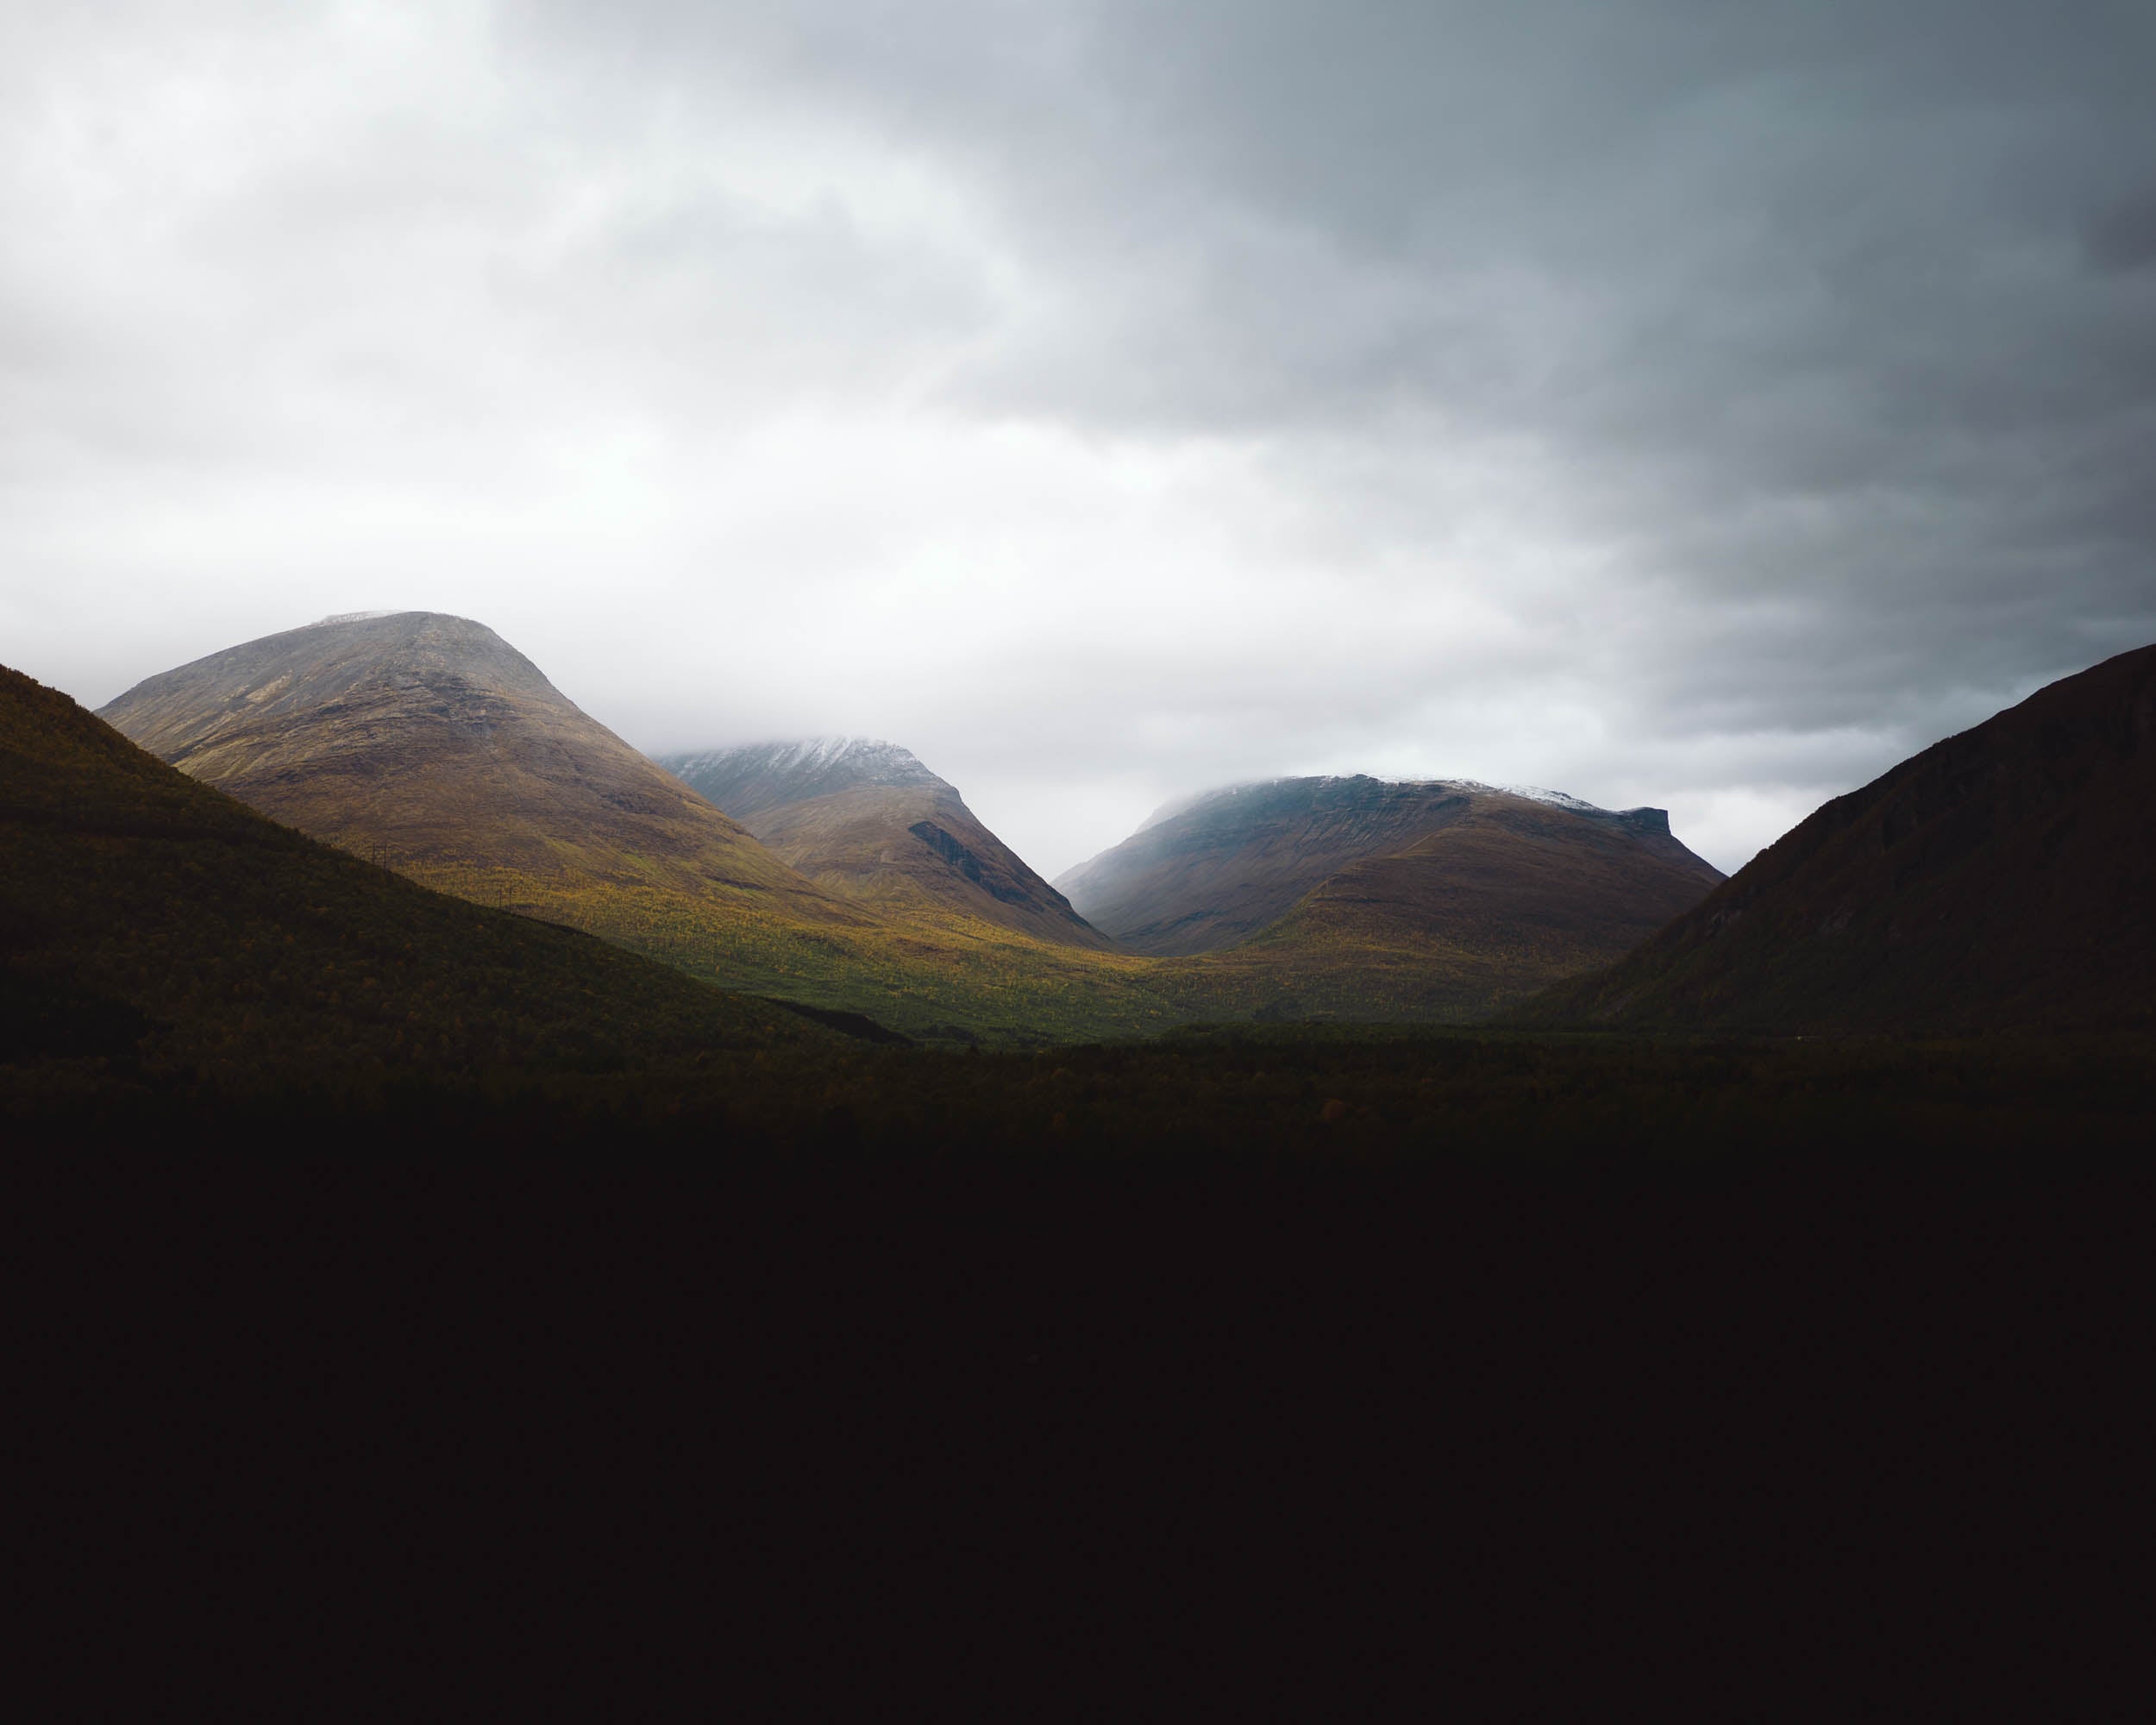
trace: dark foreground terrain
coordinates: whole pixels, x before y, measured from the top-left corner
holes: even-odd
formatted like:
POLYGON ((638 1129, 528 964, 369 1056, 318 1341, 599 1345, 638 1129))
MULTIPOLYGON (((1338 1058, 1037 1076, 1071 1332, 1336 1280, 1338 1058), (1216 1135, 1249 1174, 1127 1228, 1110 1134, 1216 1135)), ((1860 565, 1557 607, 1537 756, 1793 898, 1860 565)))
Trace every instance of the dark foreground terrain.
POLYGON ((628 1074, 517 1072, 232 1092, 182 1078, 16 1087, 3 1127, 26 1340, 17 1477, 48 1481, 34 1527, 63 1555, 40 1572, 90 1621, 164 1622, 192 1586, 226 1614, 219 1645, 273 1645, 360 1692, 435 1696, 442 1640, 608 1697, 620 1682, 782 1684, 842 1709, 906 1671, 1016 1705, 1096 1685, 1167 1713, 1302 1679, 1338 1701, 1403 1660, 1449 1698, 1602 1692, 1648 1648, 1656 1683, 1748 1698, 1865 1660, 1919 1689, 2104 1653, 2130 1614, 2152 1320, 2151 1047, 2146 1041, 1916 1044, 1236 1032, 1020 1057, 805 1041, 628 1074), (574 1642, 531 1638, 566 1612, 574 1642))

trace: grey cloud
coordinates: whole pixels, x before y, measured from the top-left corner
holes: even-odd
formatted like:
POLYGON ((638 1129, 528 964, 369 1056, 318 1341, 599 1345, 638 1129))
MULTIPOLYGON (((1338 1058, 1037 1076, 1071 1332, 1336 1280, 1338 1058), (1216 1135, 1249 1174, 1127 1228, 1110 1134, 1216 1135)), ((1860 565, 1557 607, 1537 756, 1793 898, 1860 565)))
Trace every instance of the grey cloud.
MULTIPOLYGON (((827 451, 833 496, 789 497, 766 518, 662 534, 644 492, 586 533, 644 603, 774 631, 743 649, 779 658, 817 641, 844 666, 843 713, 814 713, 815 667, 664 696, 586 626, 559 634, 642 742, 699 743, 699 712, 760 731, 759 701, 805 729, 893 731, 990 805, 1025 783, 1164 787, 1455 748, 1514 757, 1427 761, 1430 769, 1631 784, 1664 772, 1705 794, 1861 777, 2045 679, 2156 637, 2156 110, 2146 98, 2156 16, 2140 0, 1513 0, 1410 4, 1368 0, 536 1, 448 9, 442 84, 284 128, 150 238, 158 204, 80 133, 48 130, 118 193, 107 225, 38 201, 29 144, 9 166, 33 245, 0 259, 0 498, 49 499, 56 477, 141 502, 140 466, 199 467, 232 495, 289 468, 550 521, 548 481, 619 435, 628 478, 680 506, 806 415, 890 429, 888 446, 827 451), (1060 471, 1158 470, 1173 505, 1108 485, 1028 497, 1008 474, 937 492, 949 524, 909 512, 903 484, 862 494, 912 433, 1038 440, 1060 471), (845 594, 989 564, 1011 573, 934 587, 894 625, 890 669, 843 630, 845 594), (1182 536, 1148 554, 1114 524, 1158 506, 1182 536)), ((67 90, 20 70, 122 41, 187 60, 189 35, 147 8, 20 41, 9 89, 67 90)), ((202 34, 291 45, 301 9, 201 9, 202 34)), ((1040 812, 1050 869, 1087 846, 1040 812)))
POLYGON ((2156 184, 2153 184, 2101 212, 2087 227, 2084 238, 2090 260, 2103 271, 2126 273, 2156 266, 2156 184))

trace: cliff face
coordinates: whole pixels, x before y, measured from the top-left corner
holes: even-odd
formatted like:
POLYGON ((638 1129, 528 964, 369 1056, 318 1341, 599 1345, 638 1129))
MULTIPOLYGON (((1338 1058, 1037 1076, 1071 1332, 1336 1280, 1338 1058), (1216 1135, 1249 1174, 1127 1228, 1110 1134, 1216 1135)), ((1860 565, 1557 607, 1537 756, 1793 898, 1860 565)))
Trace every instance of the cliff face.
MULTIPOLYGON (((1666 814, 1657 809, 1607 812, 1570 798, 1506 791, 1463 781, 1394 782, 1361 776, 1284 780, 1215 792, 1163 812, 1124 844, 1071 871, 1057 882, 1089 920, 1138 950, 1170 956, 1201 953, 1236 944, 1276 924, 1345 870, 1390 857, 1406 859, 1424 841, 1463 823, 1479 823, 1500 853, 1510 831, 1553 835, 1561 858, 1570 843, 1584 871, 1597 877, 1615 869, 1618 926, 1639 935, 1695 901, 1721 876, 1670 836, 1666 814)), ((1426 850, 1388 872, 1396 902, 1434 902, 1446 892, 1438 852, 1426 850)), ((1604 882, 1588 890, 1595 902, 1608 904, 1604 882)), ((1494 900, 1486 913, 1501 919, 1510 912, 1494 900)), ((1352 884, 1342 883, 1335 898, 1354 898, 1352 884)))
POLYGON ((1529 1009, 1541 1021, 1778 1031, 2085 1030, 2146 1026, 2156 1017, 2156 647, 2109 660, 1906 761, 1869 785, 1824 806, 1690 912, 1611 969, 1553 990, 1529 1009))

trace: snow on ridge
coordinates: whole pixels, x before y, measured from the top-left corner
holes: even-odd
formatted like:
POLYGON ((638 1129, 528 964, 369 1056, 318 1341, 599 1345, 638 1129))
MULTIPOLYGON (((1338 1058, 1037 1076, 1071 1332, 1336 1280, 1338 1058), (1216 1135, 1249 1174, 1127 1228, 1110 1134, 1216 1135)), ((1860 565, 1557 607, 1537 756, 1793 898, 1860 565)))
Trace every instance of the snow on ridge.
POLYGON ((1601 814, 1612 812, 1567 793, 1520 784, 1493 784, 1471 780, 1386 778, 1382 782, 1401 785, 1429 785, 1469 792, 1506 794, 1574 812, 1601 814))
POLYGON ((337 624, 381 619, 405 614, 398 609, 359 611, 329 615, 301 627, 315 628, 337 624))
POLYGON ((668 756, 677 772, 688 773, 718 768, 747 768, 760 775, 780 779, 813 780, 835 771, 849 771, 861 781, 889 785, 942 782, 910 750, 881 738, 844 735, 768 741, 668 756))
POLYGON ((1568 794, 1526 786, 1506 785, 1495 787, 1502 793, 1576 812, 1600 813, 1610 812, 1588 801, 1568 794))

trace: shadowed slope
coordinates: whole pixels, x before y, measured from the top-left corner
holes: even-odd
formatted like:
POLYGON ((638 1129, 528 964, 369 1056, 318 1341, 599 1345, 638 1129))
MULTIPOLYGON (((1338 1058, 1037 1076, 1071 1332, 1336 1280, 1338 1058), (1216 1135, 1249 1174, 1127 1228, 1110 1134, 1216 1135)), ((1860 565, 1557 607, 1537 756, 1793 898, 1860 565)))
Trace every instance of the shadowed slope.
POLYGON ((1922 1031, 2106 1029, 2156 1023, 2156 646, 2111 659, 1906 761, 1868 786, 1824 806, 1690 912, 1612 969, 1552 989, 1527 1009, 1533 1019, 1722 1029, 1922 1031))
POLYGON ((729 996, 588 936, 480 908, 432 892, 278 825, 164 765, 55 691, 0 668, 0 1057, 64 1077, 71 1062, 100 1071, 111 1062, 154 1078, 200 1071, 222 1082, 471 1072, 503 1065, 611 1066, 821 1036, 778 1008, 729 996))
POLYGON ((830 738, 661 757, 661 763, 737 820, 786 862, 830 893, 863 900, 886 915, 906 921, 953 912, 1044 940, 1106 950, 1115 944, 1076 914, 1062 894, 1046 883, 977 819, 955 788, 896 745, 867 739, 830 738))

